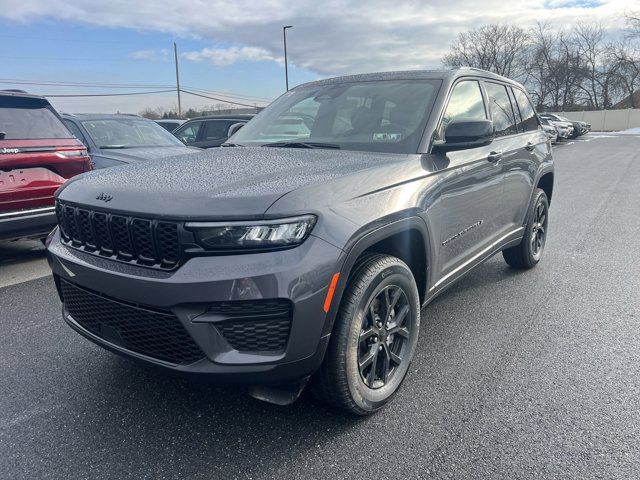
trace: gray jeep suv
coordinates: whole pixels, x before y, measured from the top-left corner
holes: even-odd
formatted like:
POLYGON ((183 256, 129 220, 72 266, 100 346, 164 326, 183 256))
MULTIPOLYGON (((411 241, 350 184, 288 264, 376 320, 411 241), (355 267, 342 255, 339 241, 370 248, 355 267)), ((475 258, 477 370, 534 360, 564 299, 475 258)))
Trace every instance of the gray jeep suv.
POLYGON ((95 343, 120 354, 175 371, 250 385, 253 396, 279 403, 293 402, 307 381, 320 398, 357 414, 370 414, 390 400, 406 376, 417 345, 422 308, 464 274, 499 251, 514 268, 532 268, 540 260, 545 244, 553 179, 551 147, 522 85, 479 69, 454 70, 381 73, 336 78, 305 84, 288 91, 228 140, 226 147, 153 162, 93 172, 69 181, 57 194, 58 229, 48 238, 48 257, 63 305, 63 317, 72 328, 95 343), (294 130, 273 127, 297 120, 306 127, 294 130))

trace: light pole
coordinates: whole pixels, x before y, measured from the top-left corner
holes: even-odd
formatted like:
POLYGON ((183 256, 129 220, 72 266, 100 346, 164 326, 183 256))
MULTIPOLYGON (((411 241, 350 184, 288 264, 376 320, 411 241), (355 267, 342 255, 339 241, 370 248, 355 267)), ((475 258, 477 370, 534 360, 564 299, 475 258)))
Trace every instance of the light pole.
POLYGON ((287 53, 286 32, 287 29, 294 27, 290 25, 286 26, 283 26, 283 33, 284 53, 285 73, 286 91, 288 91, 288 74, 287 53))
POLYGON ((173 43, 174 49, 175 68, 176 74, 176 87, 178 103, 178 117, 180 118, 182 117, 181 112, 181 106, 180 89, 179 76, 178 63, 178 59, 177 46, 175 42, 173 43))

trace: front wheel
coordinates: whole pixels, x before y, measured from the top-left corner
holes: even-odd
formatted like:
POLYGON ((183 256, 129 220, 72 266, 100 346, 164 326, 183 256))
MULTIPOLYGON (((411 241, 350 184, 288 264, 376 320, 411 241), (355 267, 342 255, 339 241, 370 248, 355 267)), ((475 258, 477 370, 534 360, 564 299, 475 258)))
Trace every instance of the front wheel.
POLYGON ((312 387, 317 396, 331 404, 355 414, 362 415, 373 413, 387 403, 398 390, 407 373, 416 348, 420 322, 420 302, 416 284, 410 268, 399 259, 391 256, 374 254, 363 258, 356 266, 348 282, 338 313, 326 356, 320 370, 313 378, 312 387))
POLYGON ((528 269, 534 267, 541 259, 546 241, 548 228, 548 219, 549 205, 547 197, 545 193, 542 189, 537 188, 534 193, 534 197, 527 216, 528 221, 525 227, 525 234, 520 244, 502 251, 505 260, 511 267, 523 269, 528 269))

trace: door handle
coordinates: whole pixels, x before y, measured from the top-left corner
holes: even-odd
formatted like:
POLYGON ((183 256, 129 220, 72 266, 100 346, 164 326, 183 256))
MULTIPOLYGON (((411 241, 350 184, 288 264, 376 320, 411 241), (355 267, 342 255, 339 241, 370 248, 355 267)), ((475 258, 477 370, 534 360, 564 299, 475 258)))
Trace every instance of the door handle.
POLYGON ((488 161, 492 163, 496 163, 500 161, 503 157, 503 153, 498 151, 494 151, 490 152, 487 158, 488 161))
POLYGON ((534 150, 536 145, 534 143, 530 142, 528 142, 525 147, 527 151, 532 151, 534 150))

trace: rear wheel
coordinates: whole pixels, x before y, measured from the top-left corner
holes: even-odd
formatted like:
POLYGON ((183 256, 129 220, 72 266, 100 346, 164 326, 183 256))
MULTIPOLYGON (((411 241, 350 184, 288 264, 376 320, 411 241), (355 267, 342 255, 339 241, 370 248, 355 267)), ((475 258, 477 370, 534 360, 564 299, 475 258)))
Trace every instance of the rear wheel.
POLYGON ((324 362, 319 372, 313 378, 312 387, 317 396, 333 405, 359 415, 373 413, 387 403, 398 390, 406 375, 415 352, 419 330, 420 316, 420 302, 415 280, 408 266, 396 257, 375 254, 364 258, 357 264, 345 290, 324 362))
POLYGON ((528 213, 528 221, 525 227, 525 234, 520 244, 502 251, 506 263, 515 268, 527 269, 535 266, 541 259, 546 241, 548 225, 548 216, 549 206, 547 197, 545 193, 542 189, 537 188, 534 194, 534 198, 528 213))

